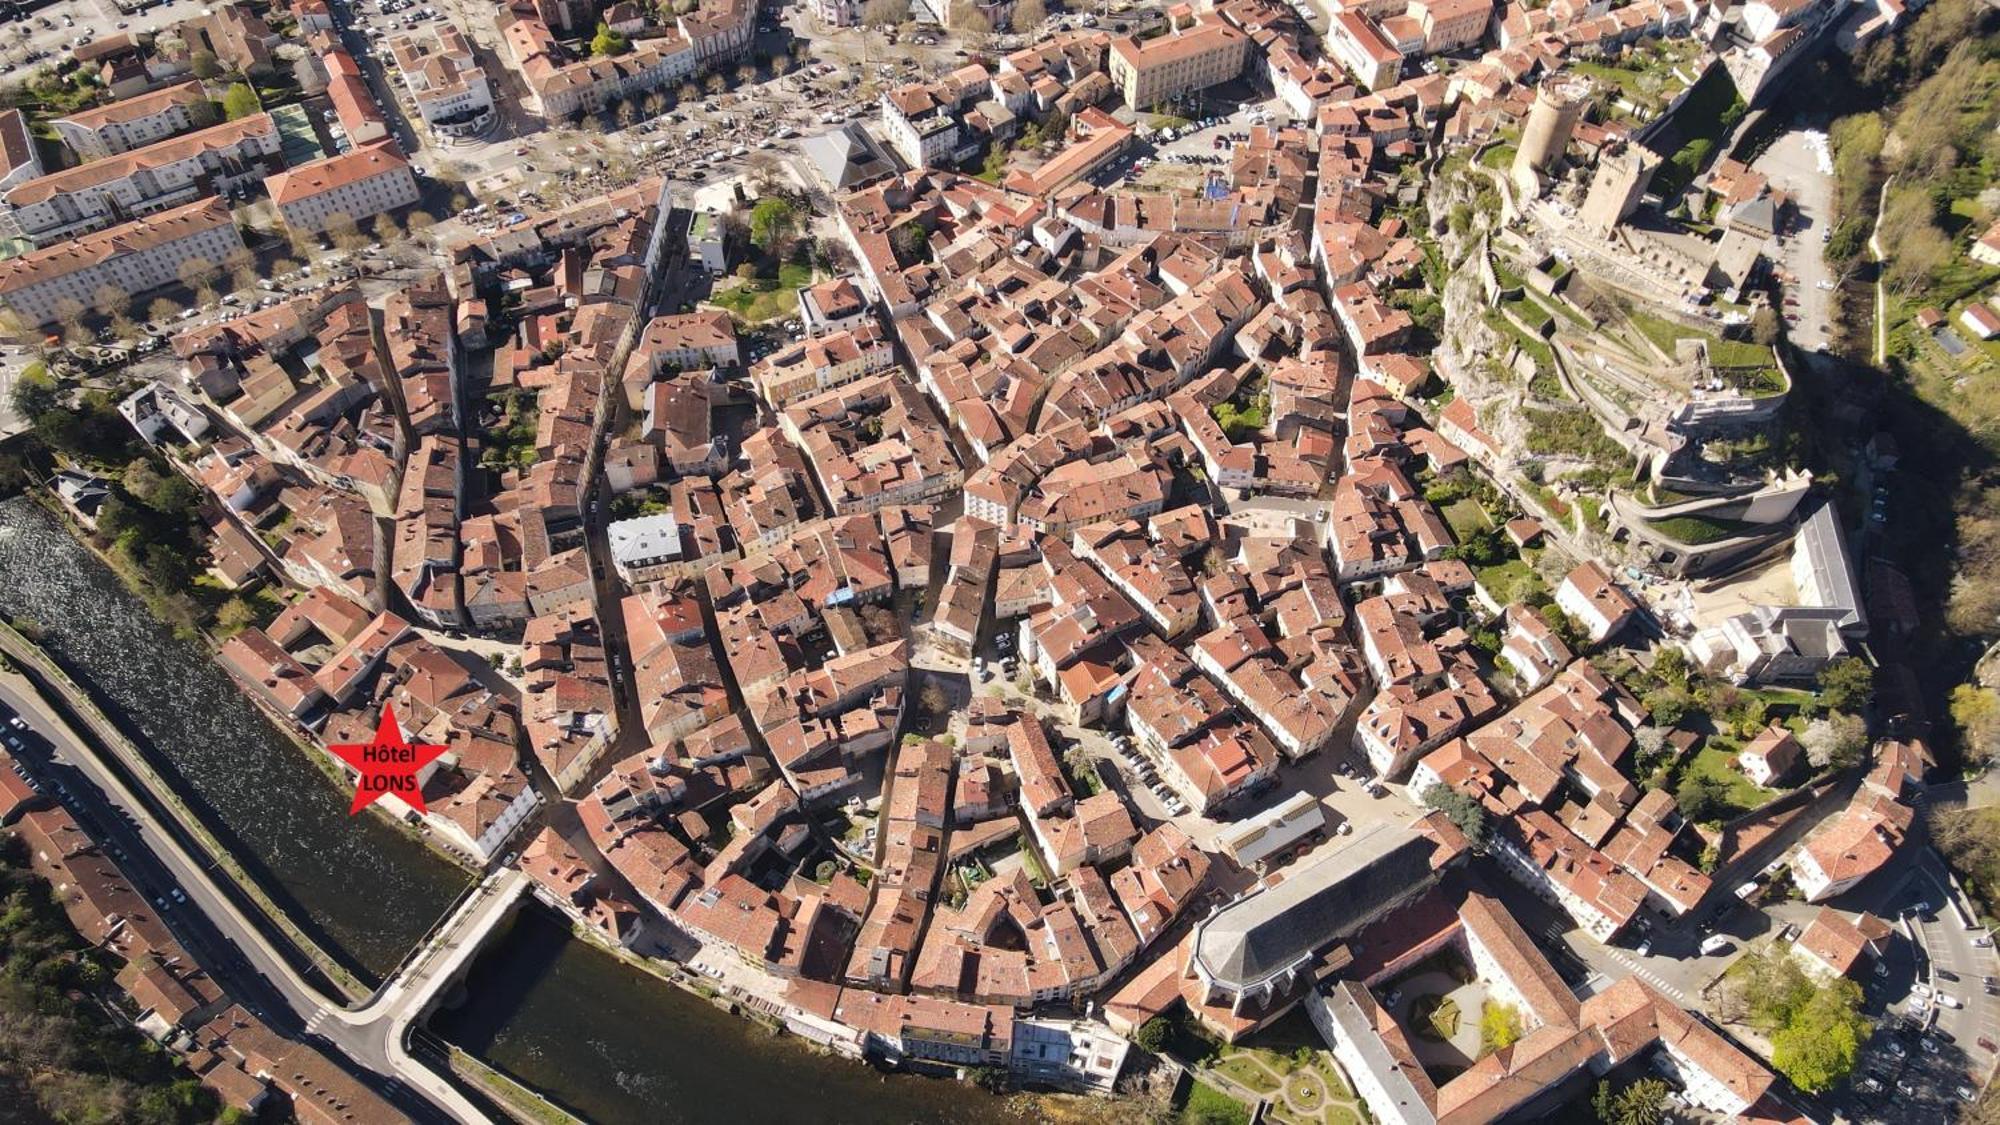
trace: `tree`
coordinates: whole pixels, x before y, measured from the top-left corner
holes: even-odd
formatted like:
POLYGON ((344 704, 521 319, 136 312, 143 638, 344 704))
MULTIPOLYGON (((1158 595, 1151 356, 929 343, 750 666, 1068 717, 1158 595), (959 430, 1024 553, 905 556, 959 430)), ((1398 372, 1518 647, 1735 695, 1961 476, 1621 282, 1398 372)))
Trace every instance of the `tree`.
POLYGON ((1694 707, 1695 701, 1691 693, 1684 687, 1664 685, 1644 693, 1641 700, 1654 722, 1665 727, 1676 727, 1694 707))
POLYGON ((1093 791, 1098 788, 1091 783, 1099 778, 1095 763, 1088 750, 1079 743, 1065 751, 1063 761, 1066 771, 1077 784, 1093 791))
POLYGON ((1800 739, 1810 763, 1817 768, 1840 770, 1858 764, 1868 744, 1867 724, 1859 716, 1844 712, 1835 712, 1809 722, 1800 739))
POLYGON ((1771 346, 1779 342, 1780 322, 1776 311, 1766 304, 1758 308, 1752 315, 1750 323, 1750 336, 1752 341, 1760 345, 1771 346))
POLYGON ((1958 734, 1960 753, 1968 765, 1984 764, 2000 753, 2000 694, 1991 689, 1970 683, 1956 685, 1950 696, 1949 712, 1958 734))
POLYGON ((782 196, 772 195, 760 199, 751 211, 750 237, 753 244, 766 253, 781 256, 784 248, 796 234, 799 224, 797 209, 790 200, 782 196))
POLYGON ((164 323, 172 320, 185 307, 180 304, 165 298, 157 298, 149 303, 146 310, 146 317, 149 322, 164 323))
POLYGON ((1173 1032, 1172 1024, 1164 1017, 1157 1016, 1148 1020, 1134 1031, 1131 1042, 1154 1055, 1163 1053, 1171 1041, 1173 1032))
POLYGON ((262 105, 254 88, 244 81, 230 84, 226 90, 222 102, 225 116, 229 121, 253 115, 262 111, 262 105))
POLYGON ((1860 712, 1872 698, 1874 674, 1872 667, 1859 657, 1845 656, 1832 661, 1821 670, 1818 680, 1822 703, 1830 710, 1852 712, 1860 712))
POLYGON ((1855 981, 1844 979, 1820 981, 1801 1006, 1791 1012, 1785 1026, 1772 1035, 1772 1064, 1798 1087, 1808 1092, 1819 1093, 1845 1080, 1855 1066, 1861 1044, 1865 1042, 1871 1029, 1869 1023, 1859 1015, 1863 996, 1855 981))
POLYGON ((61 404, 60 389, 45 364, 36 362, 28 364, 14 380, 11 395, 11 404, 16 414, 31 421, 56 410, 61 404))
POLYGON ((190 55, 190 63, 193 74, 204 81, 217 77, 222 71, 215 54, 205 49, 197 49, 190 55))
POLYGON ((1705 824, 1723 821, 1735 809, 1723 784, 1714 778, 1701 774, 1695 774, 1684 778, 1675 796, 1683 816, 1692 823, 1705 824))
POLYGON ((1444 814, 1465 836, 1475 850, 1483 850, 1489 834, 1490 826, 1487 809, 1475 798, 1440 782, 1432 784, 1419 795, 1426 807, 1444 814))
POLYGON ((225 637, 232 636, 257 623, 258 616, 255 608, 247 601, 240 596, 232 597, 217 610, 216 621, 218 632, 225 637))
POLYGON ((368 240, 362 233, 356 220, 344 211, 329 216, 325 232, 330 238, 336 248, 346 252, 351 252, 366 244, 368 240))
POLYGON ((1593 1096, 1592 1105, 1597 1119, 1607 1125, 1658 1125, 1666 1119, 1665 1109, 1669 1088, 1663 1080, 1644 1076, 1614 1093, 1608 1081, 1600 1081, 1593 1096))
POLYGON ((1518 1014, 1511 1005, 1488 1000, 1483 1006, 1481 1014, 1481 1041, 1483 1049, 1490 1052, 1510 1046, 1521 1038, 1522 1030, 1518 1014))
POLYGON ((745 63, 738 66, 735 72, 735 76, 739 84, 746 85, 753 83, 758 79, 758 72, 756 66, 750 63, 745 63))
POLYGON ((592 54, 601 57, 621 55, 630 49, 630 43, 624 35, 613 30, 606 23, 600 22, 591 41, 590 48, 592 54))
POLYGON ((1039 27, 1047 18, 1047 9, 1043 0, 1016 0, 1011 16, 1011 25, 1014 29, 1026 32, 1031 32, 1039 27))
POLYGON ((183 261, 177 269, 178 278, 190 288, 198 288, 212 280, 217 273, 217 264, 211 260, 200 256, 196 256, 183 261))
POLYGON ((992 20, 979 6, 976 0, 952 0, 947 26, 965 36, 975 43, 982 42, 993 30, 992 20))
POLYGON ((371 232, 375 241, 387 246, 396 243, 402 236, 403 232, 392 215, 385 212, 376 216, 371 224, 371 232))
POLYGON ((908 17, 910 9, 909 0, 868 0, 861 8, 861 21, 864 26, 879 29, 884 29, 897 26, 908 17))
POLYGON ((919 705, 924 712, 933 716, 947 714, 950 709, 950 697, 942 686, 934 680, 927 680, 919 695, 919 705))
POLYGON ((793 63, 792 56, 787 52, 782 51, 773 55, 770 61, 770 69, 774 75, 784 75, 792 69, 793 63))
POLYGON ((726 81, 720 73, 709 73, 703 81, 704 89, 712 95, 719 94, 725 90, 727 85, 726 81))
POLYGON ((914 262, 923 260, 927 257, 928 235, 920 225, 914 222, 901 224, 891 231, 890 238, 891 247, 900 262, 914 262))

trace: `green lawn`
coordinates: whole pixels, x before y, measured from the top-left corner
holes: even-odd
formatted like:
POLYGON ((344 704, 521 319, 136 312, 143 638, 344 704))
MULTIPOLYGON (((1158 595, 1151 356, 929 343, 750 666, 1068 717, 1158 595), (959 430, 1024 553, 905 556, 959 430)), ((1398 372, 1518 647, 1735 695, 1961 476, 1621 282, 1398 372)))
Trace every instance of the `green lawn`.
POLYGON ((1265 1067, 1253 1058, 1243 1054, 1234 1054, 1215 1065, 1215 1069, 1248 1088, 1262 1094, 1270 1094, 1279 1089, 1282 1083, 1265 1067))
POLYGON ((754 324, 783 318, 796 312, 796 290, 812 283, 814 276, 811 267, 790 263, 782 265, 776 278, 755 278, 712 296, 711 303, 728 310, 744 322, 754 324))
POLYGON ((1441 512, 1458 540, 1464 540, 1469 534, 1492 526, 1492 522, 1484 508, 1477 499, 1469 496, 1445 505, 1441 512))
POLYGON ((1239 1101, 1216 1089, 1198 1081, 1193 1084, 1183 1111, 1183 1120, 1210 1125, 1249 1125, 1249 1111, 1239 1101))
POLYGON ((1548 595, 1547 585, 1529 564, 1518 558, 1504 563, 1479 569, 1476 573, 1477 580, 1492 596, 1504 606, 1538 594, 1548 595))
POLYGON ((1726 789, 1728 801, 1740 811, 1748 811, 1758 807, 1775 796, 1774 792, 1760 788, 1748 780, 1735 766, 1735 747, 1722 738, 1712 738, 1691 759, 1684 770, 1679 784, 1685 785, 1688 779, 1697 775, 1707 777, 1720 783, 1726 789))
POLYGON ((1479 163, 1486 168, 1502 172, 1508 171, 1511 167, 1518 150, 1513 144, 1500 144, 1486 151, 1479 159, 1479 163))
POLYGON ((1739 521, 1712 518, 1699 515, 1681 515, 1651 522, 1651 528, 1679 542, 1694 546, 1698 546, 1716 542, 1754 530, 1759 526, 1739 521))

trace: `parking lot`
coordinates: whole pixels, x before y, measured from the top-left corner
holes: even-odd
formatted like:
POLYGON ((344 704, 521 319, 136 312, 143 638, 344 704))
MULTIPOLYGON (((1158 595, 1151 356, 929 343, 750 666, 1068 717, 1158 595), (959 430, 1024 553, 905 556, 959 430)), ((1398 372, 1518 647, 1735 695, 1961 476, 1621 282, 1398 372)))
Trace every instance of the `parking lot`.
POLYGON ((112 0, 64 0, 29 13, 24 19, 0 26, 0 75, 27 72, 38 66, 52 66, 66 57, 76 46, 123 32, 137 34, 155 31, 200 14, 206 6, 198 0, 177 0, 143 7, 130 3, 124 11, 112 0))
POLYGON ((1768 177, 1773 188, 1792 195, 1795 215, 1766 250, 1783 280, 1783 311, 1790 339, 1805 351, 1818 351, 1830 342, 1834 282, 1822 252, 1832 230, 1831 165, 1823 130, 1802 127, 1791 129, 1779 136, 1752 165, 1768 177))

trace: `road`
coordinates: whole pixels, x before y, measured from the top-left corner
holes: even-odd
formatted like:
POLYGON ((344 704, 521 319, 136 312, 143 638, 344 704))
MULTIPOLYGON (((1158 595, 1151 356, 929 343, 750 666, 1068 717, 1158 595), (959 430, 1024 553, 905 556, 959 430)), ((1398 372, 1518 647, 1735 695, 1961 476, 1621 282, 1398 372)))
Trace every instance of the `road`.
POLYGON ((45 742, 62 767, 90 784, 68 787, 77 800, 93 805, 91 821, 111 833, 114 843, 133 859, 135 885, 165 892, 177 886, 187 895, 176 929, 187 929, 191 948, 209 951, 208 967, 225 988, 273 1026, 296 1034, 300 1029, 330 1046, 417 1121, 483 1122, 488 1119, 447 1081, 411 1057, 390 1029, 406 1030, 385 1008, 373 1004, 357 1017, 306 981, 271 939, 225 891, 212 863, 194 856, 164 825, 165 816, 139 797, 20 676, 10 673, 0 676, 0 705, 21 716, 45 742))

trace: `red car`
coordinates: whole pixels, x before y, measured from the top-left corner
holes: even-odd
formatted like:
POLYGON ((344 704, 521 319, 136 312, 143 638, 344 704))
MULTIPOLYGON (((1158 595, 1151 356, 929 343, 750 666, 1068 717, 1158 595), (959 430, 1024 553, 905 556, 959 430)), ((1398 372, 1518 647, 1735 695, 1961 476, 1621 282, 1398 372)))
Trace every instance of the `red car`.
POLYGON ((2000 1053, 2000 1048, 1989 1038, 1983 1036, 1976 1039, 1977 1046, 1990 1053, 2000 1053))

